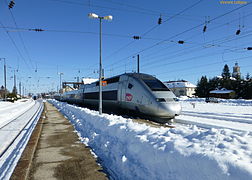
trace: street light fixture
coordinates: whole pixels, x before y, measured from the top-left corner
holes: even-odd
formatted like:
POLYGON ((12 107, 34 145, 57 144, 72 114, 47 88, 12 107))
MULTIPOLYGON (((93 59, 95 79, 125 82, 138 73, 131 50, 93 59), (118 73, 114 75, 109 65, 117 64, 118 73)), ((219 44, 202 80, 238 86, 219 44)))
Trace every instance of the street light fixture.
POLYGON ((93 13, 89 13, 88 16, 90 18, 95 19, 99 19, 100 23, 100 53, 99 70, 99 113, 101 116, 102 112, 102 19, 109 20, 111 21, 113 18, 111 15, 102 17, 97 15, 98 14, 93 13))

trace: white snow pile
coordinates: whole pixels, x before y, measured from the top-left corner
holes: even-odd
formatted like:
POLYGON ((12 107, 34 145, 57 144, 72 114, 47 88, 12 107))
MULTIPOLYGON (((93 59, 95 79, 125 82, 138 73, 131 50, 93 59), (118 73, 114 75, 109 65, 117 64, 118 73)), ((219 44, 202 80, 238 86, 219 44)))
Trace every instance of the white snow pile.
POLYGON ((71 122, 74 126, 81 140, 92 148, 93 152, 97 155, 103 168, 107 171, 111 179, 136 179, 151 180, 155 179, 162 180, 184 180, 188 179, 199 180, 206 180, 219 179, 223 180, 244 179, 252 179, 252 145, 248 142, 252 142, 252 133, 244 131, 236 131, 228 129, 200 128, 190 125, 183 125, 177 124, 175 128, 155 127, 151 127, 145 124, 140 124, 120 116, 104 114, 100 115, 95 111, 59 102, 54 100, 50 100, 71 122))

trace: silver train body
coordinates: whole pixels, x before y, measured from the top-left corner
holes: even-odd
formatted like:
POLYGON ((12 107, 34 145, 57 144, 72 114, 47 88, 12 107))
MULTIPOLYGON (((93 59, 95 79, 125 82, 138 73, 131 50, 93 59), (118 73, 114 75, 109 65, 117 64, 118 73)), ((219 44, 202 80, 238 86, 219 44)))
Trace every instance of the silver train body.
MULTIPOLYGON (((102 90, 103 108, 108 109, 117 110, 121 110, 124 112, 133 112, 133 113, 155 121, 163 123, 167 122, 175 117, 181 113, 181 107, 180 103, 176 100, 176 96, 159 80, 151 75, 139 73, 126 73, 121 75, 106 79, 102 80, 107 84, 104 86, 102 86, 102 90)), ((85 106, 91 106, 98 107, 99 101, 99 81, 89 84, 81 85, 80 89, 72 91, 66 92, 62 95, 61 100, 64 101, 85 106)))

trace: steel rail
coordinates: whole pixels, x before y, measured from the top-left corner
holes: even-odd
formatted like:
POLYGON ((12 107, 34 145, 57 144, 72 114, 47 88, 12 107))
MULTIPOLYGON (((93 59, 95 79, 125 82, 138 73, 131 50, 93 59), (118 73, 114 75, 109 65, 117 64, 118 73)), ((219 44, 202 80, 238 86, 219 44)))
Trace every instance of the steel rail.
MULTIPOLYGON (((41 102, 36 102, 39 103, 40 103, 40 105, 36 111, 28 121, 19 131, 17 134, 11 141, 7 146, 1 153, 0 151, 0 160, 4 154, 5 154, 15 141, 20 135, 27 126, 31 123, 31 125, 34 124, 30 122, 33 120, 34 121, 37 119, 33 117, 36 117, 41 111, 42 109, 43 111, 43 103, 41 102)), ((21 115, 23 115, 28 111, 24 111, 26 112, 21 115)), ((14 122, 12 121, 9 123, 7 124, 10 124, 12 122, 14 122)), ((37 104, 35 103, 35 105, 33 107, 37 104)), ((30 110, 29 108, 28 112, 30 110)), ((20 114, 19 118, 21 116, 20 114)), ((18 118, 14 119, 17 120, 17 119, 18 118)), ((3 128, 2 126, 1 130, 3 128)), ((27 129, 29 129, 28 127, 27 129)))
POLYGON ((23 115, 37 104, 35 103, 32 107, 24 111, 22 114, 18 115, 19 116, 11 120, 2 126, 0 127, 0 131, 2 129, 11 123, 16 120, 21 116, 23 115))

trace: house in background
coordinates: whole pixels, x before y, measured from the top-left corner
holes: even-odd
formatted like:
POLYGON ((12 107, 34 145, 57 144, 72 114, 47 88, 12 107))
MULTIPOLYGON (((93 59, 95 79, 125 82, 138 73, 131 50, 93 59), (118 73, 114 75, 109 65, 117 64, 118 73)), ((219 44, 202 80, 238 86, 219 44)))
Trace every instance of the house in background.
POLYGON ((220 89, 218 89, 210 91, 209 93, 210 97, 213 97, 225 99, 231 99, 235 98, 235 91, 231 90, 228 90, 224 88, 220 89))
POLYGON ((179 80, 181 81, 167 81, 163 82, 177 97, 182 96, 193 97, 196 95, 194 95, 195 93, 196 85, 193 84, 189 82, 184 80, 179 80))

